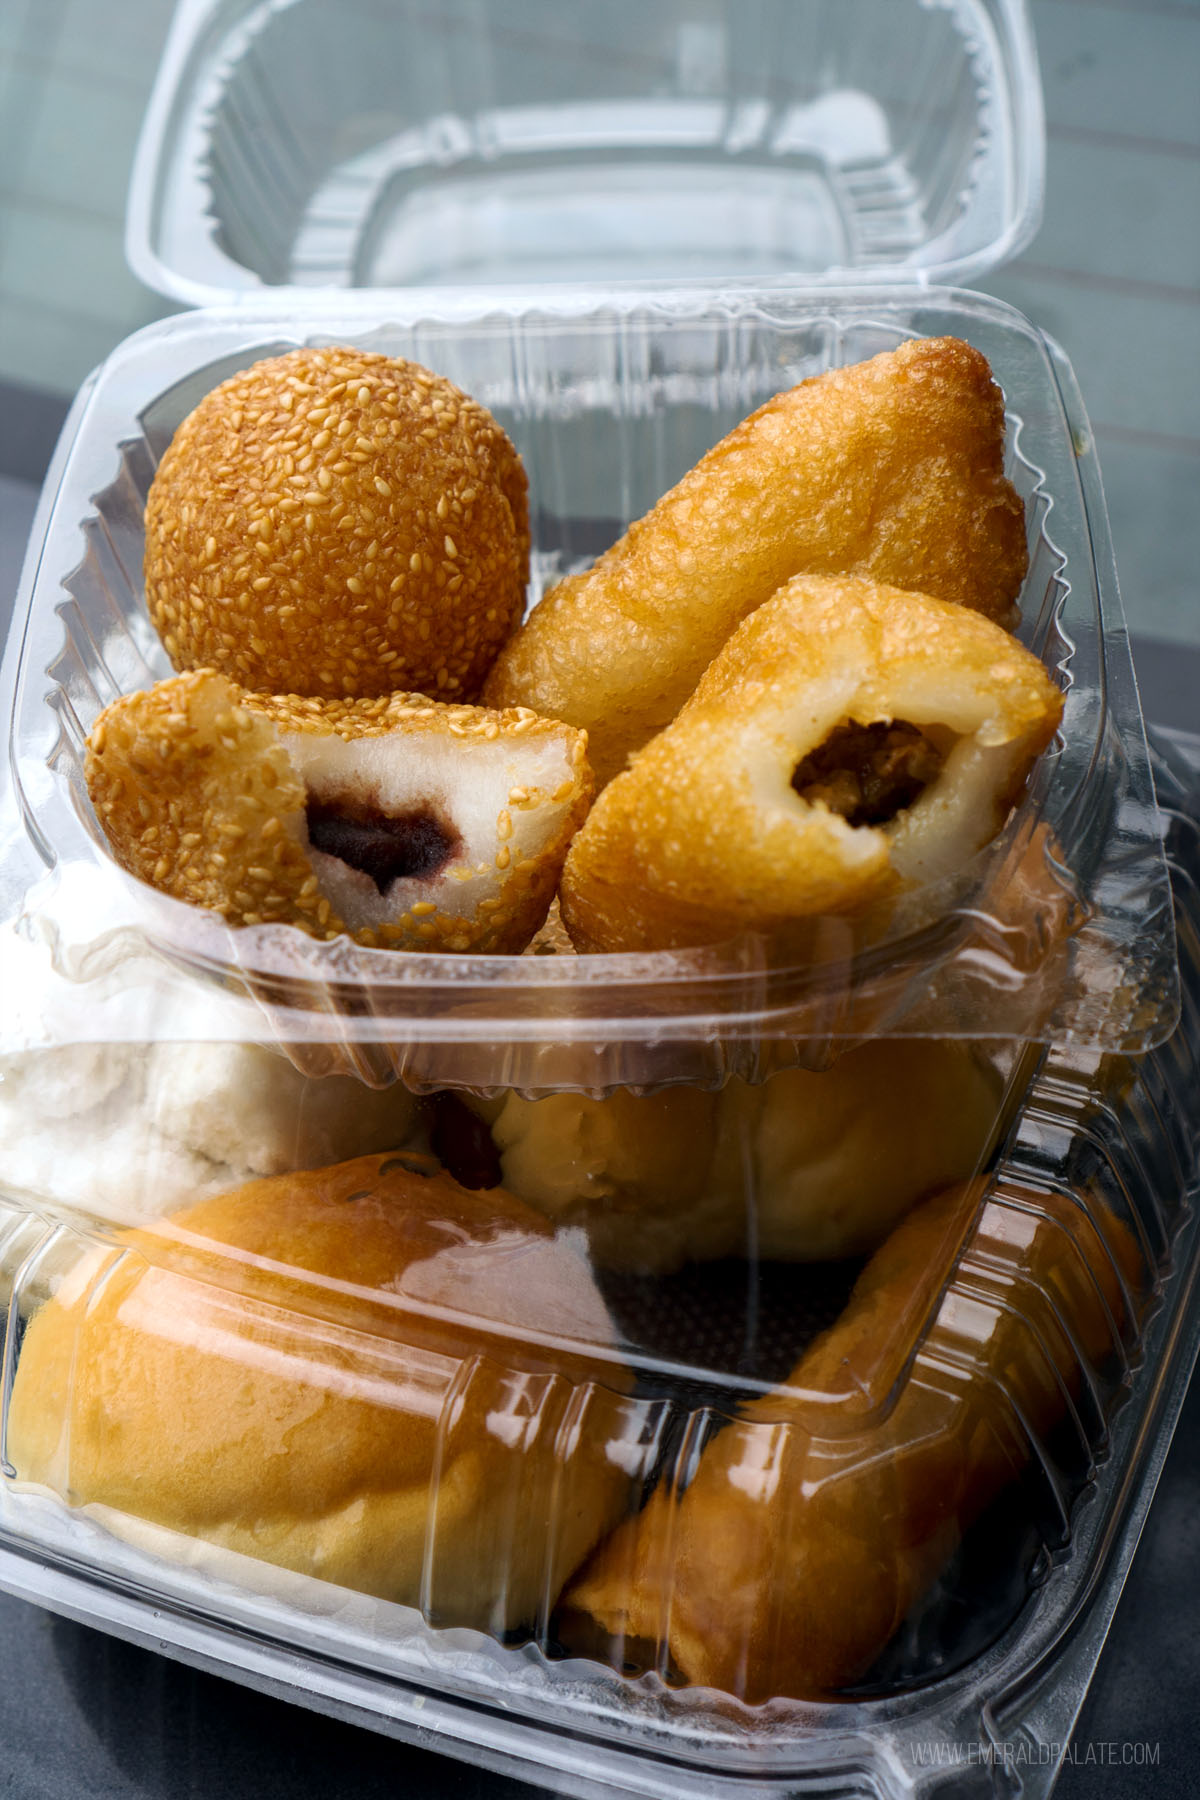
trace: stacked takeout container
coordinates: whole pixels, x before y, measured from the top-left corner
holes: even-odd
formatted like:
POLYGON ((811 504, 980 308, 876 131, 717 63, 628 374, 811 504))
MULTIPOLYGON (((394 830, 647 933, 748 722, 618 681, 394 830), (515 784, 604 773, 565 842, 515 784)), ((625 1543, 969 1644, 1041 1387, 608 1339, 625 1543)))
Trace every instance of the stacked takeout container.
POLYGON ((1097 1659, 1192 1363, 1200 981, 1200 742, 1142 727, 1084 402, 1062 351, 1015 311, 962 286, 1027 243, 1040 216, 1043 132, 1035 54, 1022 0, 444 0, 181 0, 152 98, 130 190, 128 257, 146 282, 193 307, 127 340, 79 393, 46 481, 0 681, 7 743, 0 789, 0 1290, 5 1296, 0 1582, 15 1592, 361 1722, 582 1796, 1042 1792, 1097 1659), (800 942, 745 934, 718 946, 582 955, 395 952, 223 921, 132 879, 114 860, 87 795, 84 745, 103 708, 171 672, 142 600, 143 508, 157 464, 191 408, 230 374, 296 346, 351 345, 426 364, 490 408, 524 459, 533 513, 531 601, 612 543, 744 416, 787 387, 918 338, 947 335, 982 350, 1006 399, 1006 472, 1024 502, 1029 559, 1018 632, 1064 693, 1062 728, 997 841, 879 930, 832 915, 800 942), (467 1177, 461 1145, 482 1145, 487 1175, 467 1177))

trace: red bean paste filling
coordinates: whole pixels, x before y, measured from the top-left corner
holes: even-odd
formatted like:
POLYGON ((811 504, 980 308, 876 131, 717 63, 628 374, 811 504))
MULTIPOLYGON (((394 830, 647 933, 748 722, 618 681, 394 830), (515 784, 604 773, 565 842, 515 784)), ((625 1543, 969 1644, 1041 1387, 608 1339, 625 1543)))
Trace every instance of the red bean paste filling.
POLYGON ((916 801, 927 785, 939 775, 946 759, 933 742, 913 724, 898 720, 862 725, 851 722, 836 728, 826 740, 797 765, 790 784, 799 796, 810 803, 822 802, 854 827, 884 825, 916 801))
POLYGON ((312 848, 329 855, 368 876, 382 895, 396 879, 428 877, 439 873, 458 844, 457 834, 428 806, 397 815, 386 815, 381 809, 369 805, 322 801, 309 797, 306 810, 309 843, 312 848))

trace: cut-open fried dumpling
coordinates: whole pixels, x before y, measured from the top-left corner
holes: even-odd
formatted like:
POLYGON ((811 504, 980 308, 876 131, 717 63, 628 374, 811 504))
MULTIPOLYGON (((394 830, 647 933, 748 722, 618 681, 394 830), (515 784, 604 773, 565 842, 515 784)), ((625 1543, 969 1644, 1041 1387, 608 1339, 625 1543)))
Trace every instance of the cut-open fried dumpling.
POLYGON ((602 793, 569 853, 561 890, 563 919, 577 947, 588 952, 668 948, 719 942, 744 930, 769 931, 810 915, 850 911, 892 890, 934 882, 962 865, 997 833, 1062 715, 1062 698, 1040 661, 997 625, 962 606, 855 578, 796 577, 745 621, 709 667, 687 706, 602 793))

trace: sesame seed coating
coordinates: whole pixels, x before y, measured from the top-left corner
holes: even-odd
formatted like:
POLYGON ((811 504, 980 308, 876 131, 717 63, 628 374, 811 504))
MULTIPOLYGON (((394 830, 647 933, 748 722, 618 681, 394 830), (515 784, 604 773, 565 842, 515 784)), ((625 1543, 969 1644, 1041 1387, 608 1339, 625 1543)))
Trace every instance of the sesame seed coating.
POLYGON ((411 362, 341 347, 299 350, 259 362, 213 389, 181 424, 156 473, 146 507, 145 586, 149 613, 177 670, 213 666, 250 690, 341 698, 420 688, 446 699, 471 699, 522 612, 530 548, 526 477, 515 448, 489 413, 445 379, 411 362))
POLYGON ((315 929, 319 894, 304 888, 311 869, 297 832, 306 794, 271 726, 242 707, 233 685, 211 671, 194 671, 117 700, 101 715, 89 738, 84 772, 92 802, 117 861, 132 874, 174 897, 217 912, 232 923, 281 922, 315 929))
POLYGON ((116 858, 131 874, 176 898, 214 911, 236 926, 283 923, 328 940, 346 934, 365 946, 399 950, 515 953, 524 948, 545 919, 571 838, 585 816, 593 791, 584 733, 517 708, 500 713, 403 694, 326 701, 307 696, 252 694, 214 670, 189 671, 117 700, 99 717, 88 741, 85 774, 92 802, 116 858), (382 766, 372 759, 366 772, 347 752, 380 739, 382 748, 417 784, 398 808, 403 817, 423 795, 446 823, 447 865, 428 880, 422 870, 390 880, 384 901, 361 874, 309 841, 308 806, 315 799, 377 800, 382 766), (521 773, 522 818, 531 821, 523 844, 514 843, 512 771, 521 773), (488 849, 485 882, 470 862, 471 845, 488 849))
POLYGON ((501 736, 533 740, 558 737, 570 742, 573 754, 586 755, 586 735, 520 707, 492 710, 466 704, 434 701, 419 693, 396 692, 350 699, 325 699, 293 694, 266 694, 245 690, 238 696, 241 706, 288 732, 336 735, 346 741, 390 734, 402 728, 410 735, 420 734, 492 741, 501 736))

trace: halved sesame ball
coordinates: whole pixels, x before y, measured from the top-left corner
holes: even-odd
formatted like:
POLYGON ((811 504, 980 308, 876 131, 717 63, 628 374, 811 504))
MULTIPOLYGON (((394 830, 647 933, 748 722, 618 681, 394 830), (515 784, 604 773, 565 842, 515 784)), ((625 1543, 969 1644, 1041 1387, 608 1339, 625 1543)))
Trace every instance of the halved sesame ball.
POLYGON ((407 950, 514 952, 523 949, 545 919, 571 838, 584 817, 593 789, 584 733, 517 708, 499 713, 402 694, 348 701, 250 694, 213 670, 179 675, 115 702, 100 716, 89 740, 85 774, 93 804, 118 861, 134 875, 177 898, 217 911, 235 926, 285 922, 327 940, 346 933, 364 945, 407 950))
POLYGON ((417 690, 448 699, 472 698, 522 613, 529 558, 527 483, 516 449, 491 415, 447 380, 414 363, 353 349, 302 349, 256 363, 211 391, 180 426, 153 479, 146 507, 145 587, 149 612, 176 669, 214 667, 251 690, 339 698, 417 690))

